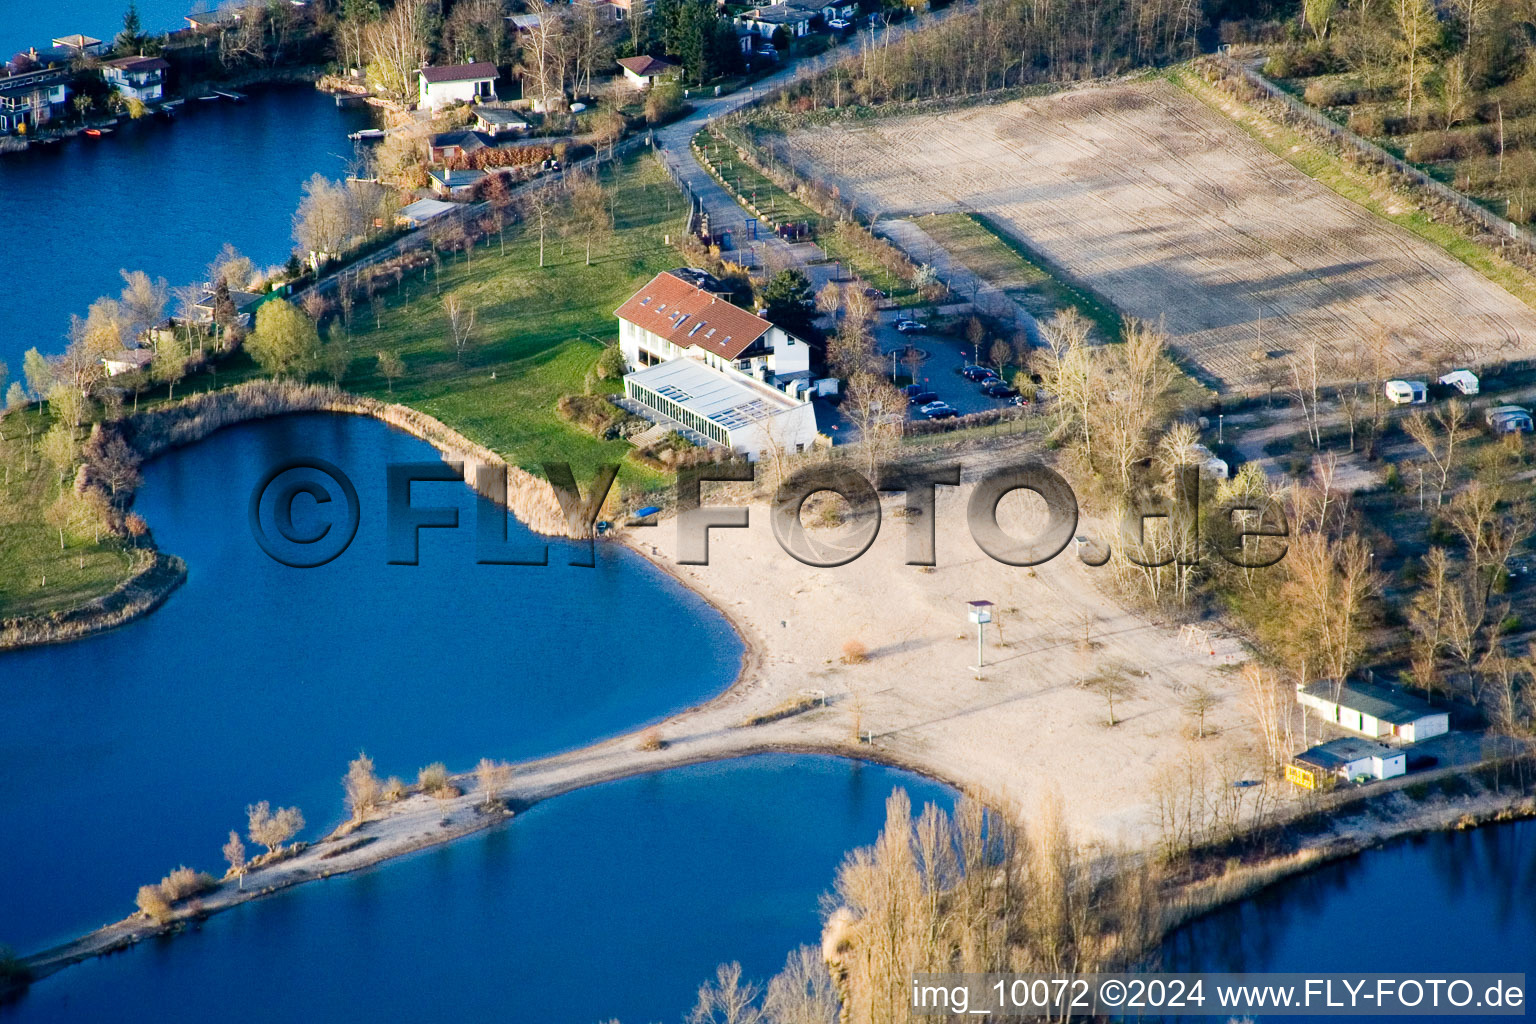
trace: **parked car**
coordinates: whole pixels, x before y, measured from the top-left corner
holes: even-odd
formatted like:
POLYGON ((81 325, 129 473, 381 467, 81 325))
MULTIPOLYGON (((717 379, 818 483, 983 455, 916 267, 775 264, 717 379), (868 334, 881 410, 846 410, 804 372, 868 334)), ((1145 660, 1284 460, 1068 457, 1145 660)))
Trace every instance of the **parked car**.
POLYGON ((928 419, 940 419, 956 417, 959 413, 947 403, 940 401, 934 401, 922 406, 919 411, 928 419))
POLYGON ((1394 404, 1425 404, 1428 396, 1428 385, 1422 381, 1389 380, 1385 383, 1384 388, 1385 397, 1394 404))
POLYGON ((834 18, 827 21, 827 27, 834 31, 842 31, 851 27, 851 23, 844 19, 838 18, 834 18))
POLYGON ((1480 381, 1476 374, 1466 369, 1458 369, 1439 377, 1437 383, 1455 389, 1464 395, 1477 395, 1480 390, 1480 381))
POLYGON ((989 368, 977 365, 967 365, 961 371, 965 379, 975 382, 983 382, 997 378, 997 374, 989 368))
POLYGON ((866 297, 878 300, 886 298, 886 294, 880 289, 873 287, 865 287, 864 292, 866 297))
POLYGON ((901 319, 896 323, 895 327, 898 332, 905 333, 923 331, 927 330, 927 325, 912 319, 901 319))
POLYGON ((1008 405, 1016 407, 1021 407, 1028 404, 1028 400, 1024 398, 1021 394, 1016 394, 1008 400, 1008 405))
POLYGON ((1021 393, 1015 388, 998 378, 983 384, 981 388, 982 393, 990 397, 1000 399, 1009 399, 1017 396, 1021 393))
POLYGON ((908 400, 910 405, 925 406, 939 401, 938 394, 932 391, 920 391, 909 396, 908 400))
POLYGON ((901 390, 908 398, 923 392, 929 389, 924 385, 917 383, 913 383, 903 387, 901 390))

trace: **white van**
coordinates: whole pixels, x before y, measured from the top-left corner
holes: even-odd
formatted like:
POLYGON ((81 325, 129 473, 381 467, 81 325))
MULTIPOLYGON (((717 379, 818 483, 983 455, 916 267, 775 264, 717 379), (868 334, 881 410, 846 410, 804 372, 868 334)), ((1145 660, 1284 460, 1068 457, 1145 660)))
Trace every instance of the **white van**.
POLYGON ((1423 404, 1427 401, 1428 387, 1425 382, 1418 381, 1390 380, 1385 383, 1384 391, 1386 399, 1395 404, 1423 404))
POLYGON ((1438 384, 1445 386, 1454 387, 1464 395, 1477 395, 1480 390, 1480 381, 1476 374, 1466 369, 1457 369, 1438 378, 1438 384))

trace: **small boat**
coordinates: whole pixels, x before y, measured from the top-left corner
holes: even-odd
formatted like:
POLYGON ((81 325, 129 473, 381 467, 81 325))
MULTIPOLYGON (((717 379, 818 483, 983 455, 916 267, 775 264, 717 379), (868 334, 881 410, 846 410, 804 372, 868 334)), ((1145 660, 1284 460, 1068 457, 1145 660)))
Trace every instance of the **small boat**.
POLYGON ((185 102, 185 98, 175 98, 177 99, 166 100, 162 105, 163 108, 170 109, 175 109, 181 107, 185 102))
POLYGON ((223 97, 219 94, 215 93, 211 94, 201 95, 197 97, 200 102, 219 102, 223 97))
POLYGON ((89 137, 98 138, 111 130, 92 127, 84 129, 84 134, 89 137))
POLYGON ((225 90, 215 90, 216 95, 229 100, 234 103, 244 103, 247 97, 243 94, 238 92, 225 90))
POLYGON ((349 138, 355 141, 375 141, 383 139, 387 136, 387 132, 383 130, 374 128, 369 128, 350 133, 349 138))

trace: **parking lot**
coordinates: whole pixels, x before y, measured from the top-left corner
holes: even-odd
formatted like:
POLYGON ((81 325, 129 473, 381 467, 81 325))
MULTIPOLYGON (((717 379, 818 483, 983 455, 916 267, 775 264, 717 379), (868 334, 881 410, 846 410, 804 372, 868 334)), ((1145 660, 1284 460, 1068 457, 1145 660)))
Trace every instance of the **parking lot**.
MULTIPOLYGON (((981 393, 979 384, 964 379, 959 371, 972 362, 970 346, 962 339, 922 331, 904 334, 894 328, 897 321, 909 315, 905 312, 886 311, 881 313, 875 328, 875 336, 880 351, 887 359, 886 372, 891 373, 890 361, 893 354, 899 354, 910 344, 928 353, 928 357, 918 370, 917 380, 963 415, 1005 407, 1006 401, 991 398, 981 393)), ((894 372, 904 376, 909 370, 898 361, 894 372)), ((913 419, 923 419, 914 406, 908 415, 913 419)))

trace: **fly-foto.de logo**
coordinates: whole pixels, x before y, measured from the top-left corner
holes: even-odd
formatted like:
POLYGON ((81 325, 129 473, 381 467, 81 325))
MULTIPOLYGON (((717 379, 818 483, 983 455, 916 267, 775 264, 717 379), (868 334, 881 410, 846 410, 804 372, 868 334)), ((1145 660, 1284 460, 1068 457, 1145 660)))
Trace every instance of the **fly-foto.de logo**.
MULTIPOLYGON (((990 470, 972 484, 964 512, 969 535, 986 555, 1009 566, 1036 566, 1056 557, 1075 541, 1079 559, 1095 567, 1119 556, 1138 566, 1191 565, 1213 556, 1244 569, 1266 568, 1285 556, 1288 525, 1283 509, 1273 500, 1242 497, 1203 503, 1199 469, 1181 466, 1163 488, 1143 481, 1112 540, 1079 535, 1079 505, 1073 488, 1062 475, 1043 463, 1029 462, 990 470), (1044 506, 1043 521, 1023 536, 998 522, 1002 499, 1019 492, 1034 494, 1044 506)), ((959 462, 936 465, 883 464, 872 478, 848 465, 832 463, 801 467, 777 486, 769 508, 770 525, 781 550, 807 566, 826 568, 847 565, 867 553, 882 528, 880 493, 902 493, 912 514, 905 518, 905 563, 918 566, 936 566, 937 489, 961 486, 962 468, 959 462), (833 493, 848 503, 850 528, 826 537, 805 529, 802 511, 812 496, 833 493)), ((361 516, 360 498, 352 480, 339 467, 320 459, 293 459, 276 466, 252 489, 248 516, 256 543, 274 560, 295 568, 315 568, 335 560, 353 543, 361 516)), ((394 463, 385 467, 386 551, 390 565, 419 565, 421 530, 461 528, 459 508, 415 503, 412 484, 465 480, 462 463, 394 463)), ((748 528, 751 509, 744 505, 702 504, 704 483, 756 483, 756 464, 740 461, 695 466, 679 471, 674 502, 679 564, 708 565, 711 530, 748 528)), ((592 538, 600 533, 599 516, 618 474, 617 464, 601 465, 583 489, 568 463, 542 463, 571 534, 588 540, 571 548, 569 565, 595 566, 592 538)), ((548 566, 549 544, 510 536, 504 509, 482 501, 475 516, 475 560, 478 564, 548 566)), ((474 490, 483 495, 507 494, 507 467, 481 464, 474 471, 474 490)), ((626 521, 629 528, 657 527, 655 512, 626 521)))

